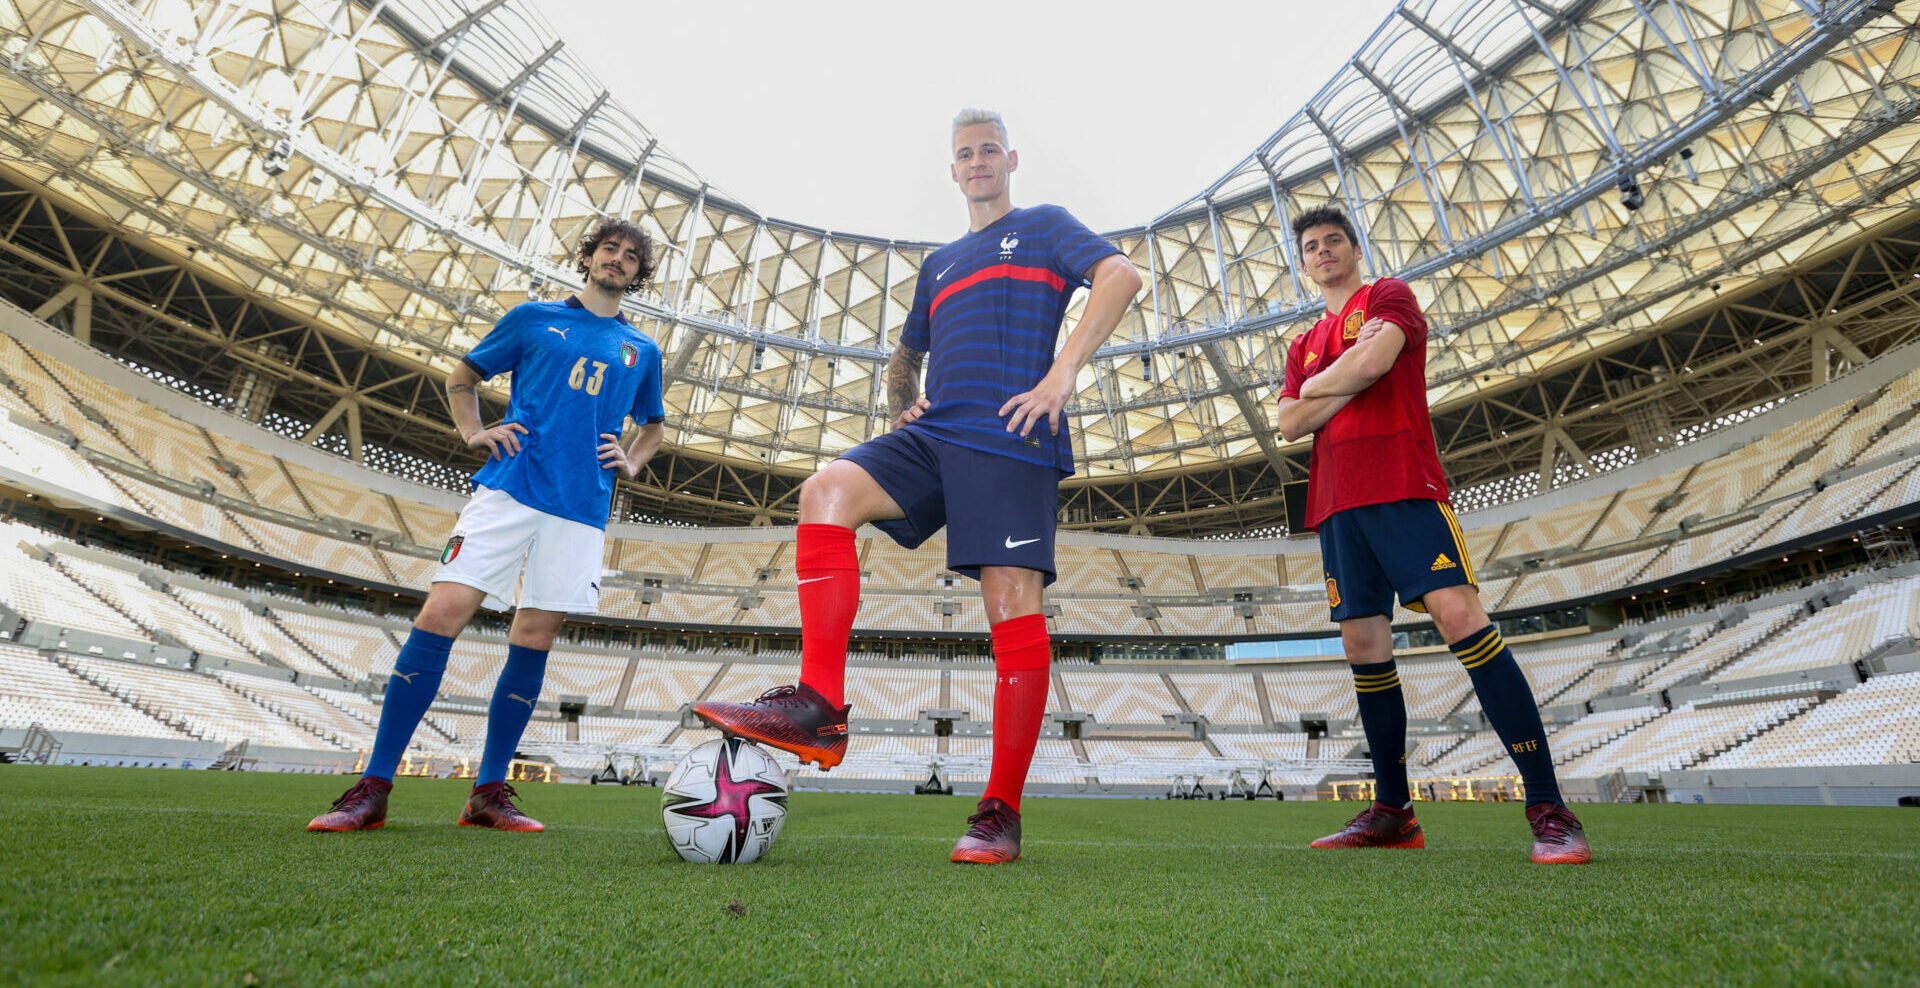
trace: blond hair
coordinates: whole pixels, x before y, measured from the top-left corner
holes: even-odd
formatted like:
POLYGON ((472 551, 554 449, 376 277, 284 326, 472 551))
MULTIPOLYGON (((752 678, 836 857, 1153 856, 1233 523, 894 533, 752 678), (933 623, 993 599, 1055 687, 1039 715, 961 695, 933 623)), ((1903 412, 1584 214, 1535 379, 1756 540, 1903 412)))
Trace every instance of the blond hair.
POLYGON ((951 137, 956 137, 961 130, 967 127, 982 124, 991 124, 998 130, 1003 147, 1008 144, 1008 132, 1003 119, 999 113, 990 110, 969 107, 961 110, 953 119, 951 137))

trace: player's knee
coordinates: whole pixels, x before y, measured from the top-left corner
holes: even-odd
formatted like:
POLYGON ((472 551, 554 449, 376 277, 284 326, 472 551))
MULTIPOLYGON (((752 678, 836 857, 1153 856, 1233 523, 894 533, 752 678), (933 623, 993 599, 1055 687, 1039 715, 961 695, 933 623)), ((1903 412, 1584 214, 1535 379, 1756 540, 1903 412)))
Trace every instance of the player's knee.
POLYGON ((872 506, 866 503, 878 488, 862 470, 842 461, 835 461, 802 482, 799 496, 800 520, 802 524, 831 524, 854 528, 868 520, 873 513, 872 506))
POLYGON ((1469 586, 1446 587, 1429 593, 1421 599, 1443 640, 1454 642, 1485 627, 1489 619, 1480 604, 1476 592, 1469 586))
POLYGON ((448 637, 455 637, 467 626, 477 609, 479 601, 475 596, 478 592, 457 584, 438 583, 433 586, 414 623, 423 630, 448 637))
POLYGON ((1370 664, 1385 661, 1392 656, 1392 633, 1388 622, 1362 619, 1341 622, 1343 652, 1352 664, 1370 664))

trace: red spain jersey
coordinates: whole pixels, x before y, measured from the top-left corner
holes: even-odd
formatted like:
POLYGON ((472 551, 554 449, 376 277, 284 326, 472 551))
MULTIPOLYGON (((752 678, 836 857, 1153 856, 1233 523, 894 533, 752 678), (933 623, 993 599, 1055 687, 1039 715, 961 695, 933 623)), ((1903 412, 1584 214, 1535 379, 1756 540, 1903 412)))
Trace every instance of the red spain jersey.
POLYGON ((1306 380, 1331 365, 1357 340, 1361 326, 1370 319, 1383 318, 1402 328, 1407 342, 1387 373, 1357 395, 1316 432, 1310 463, 1306 528, 1315 529, 1332 513, 1362 506, 1411 499, 1448 501, 1449 494, 1438 456, 1427 404, 1425 367, 1428 325, 1409 286, 1389 277, 1362 287, 1337 314, 1330 312, 1290 344, 1282 396, 1297 399, 1306 380))

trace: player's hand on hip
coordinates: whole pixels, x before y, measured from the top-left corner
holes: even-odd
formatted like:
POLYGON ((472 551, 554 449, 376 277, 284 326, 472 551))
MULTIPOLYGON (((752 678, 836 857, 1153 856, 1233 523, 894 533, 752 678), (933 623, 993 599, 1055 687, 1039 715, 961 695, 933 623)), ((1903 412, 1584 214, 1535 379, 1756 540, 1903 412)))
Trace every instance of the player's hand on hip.
POLYGON ((1060 434, 1063 409, 1073 393, 1074 379, 1069 376, 1050 371, 1032 390, 1013 396, 1001 407, 998 414, 1007 418, 1006 432, 1017 432, 1023 439, 1030 434, 1034 426, 1044 419, 1048 422, 1053 435, 1060 434))
POLYGON ((467 446, 476 449, 487 448, 491 459, 517 455, 523 445, 520 436, 528 434, 528 430, 518 423, 509 422, 490 428, 481 430, 466 438, 467 446))
POLYGON ((602 469, 618 469, 625 478, 631 479, 636 476, 637 470, 627 459, 626 450, 621 446, 618 435, 602 433, 599 437, 604 441, 598 448, 602 469))
POLYGON ((893 421, 891 429, 897 430, 916 421, 930 409, 930 400, 923 395, 916 399, 914 403, 898 415, 893 421))

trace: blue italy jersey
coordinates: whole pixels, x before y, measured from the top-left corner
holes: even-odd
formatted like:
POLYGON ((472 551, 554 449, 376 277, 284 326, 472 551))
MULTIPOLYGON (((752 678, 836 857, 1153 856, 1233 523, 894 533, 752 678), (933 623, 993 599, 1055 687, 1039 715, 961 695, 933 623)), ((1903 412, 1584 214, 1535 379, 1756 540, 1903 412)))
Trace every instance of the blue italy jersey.
POLYGON ((463 360, 484 380, 511 371, 510 403, 504 421, 526 427, 519 454, 491 459, 473 476, 474 484, 502 491, 521 503, 548 514, 605 529, 618 470, 604 468, 598 454, 601 433, 620 435, 628 416, 643 424, 663 422, 661 353, 656 345, 623 317, 603 318, 586 309, 575 297, 562 302, 530 302, 514 307, 463 360))
POLYGON ((1071 439, 1064 422, 1057 437, 1042 420, 1025 439, 1008 431, 998 409, 1010 398, 1036 386, 1052 366, 1062 320, 1075 290, 1090 283, 1089 274, 1096 263, 1119 251, 1056 205, 1015 209, 983 230, 973 232, 928 254, 920 270, 913 305, 901 338, 901 344, 930 354, 925 393, 932 407, 912 427, 956 445, 1056 467, 1068 475, 1074 471, 1071 439))

